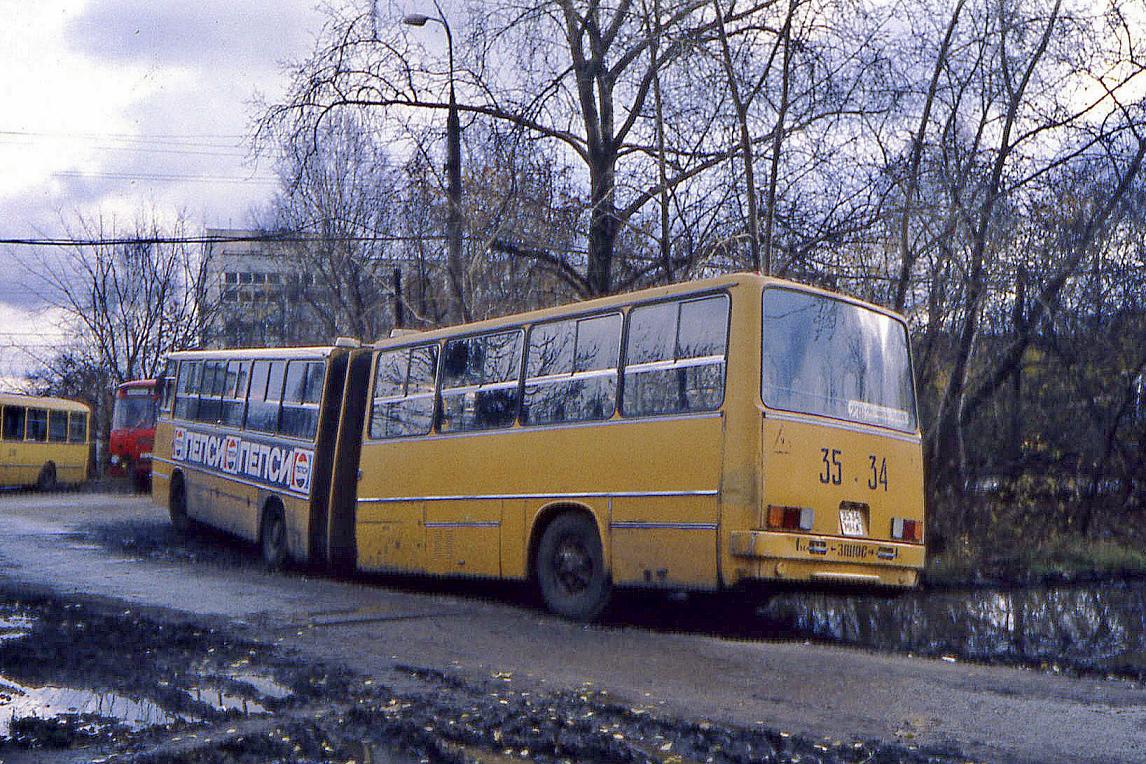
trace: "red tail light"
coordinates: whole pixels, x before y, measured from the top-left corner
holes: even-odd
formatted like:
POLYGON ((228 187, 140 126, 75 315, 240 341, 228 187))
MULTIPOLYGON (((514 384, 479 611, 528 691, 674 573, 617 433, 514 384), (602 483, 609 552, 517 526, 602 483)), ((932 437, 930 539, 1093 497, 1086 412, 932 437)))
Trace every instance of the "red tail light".
POLYGON ((767 525, 770 529, 795 531, 800 530, 808 531, 812 529, 814 521, 814 510, 807 508, 772 505, 768 505, 767 525))
POLYGON ((891 532, 892 537, 896 539, 919 543, 923 541, 923 522, 918 520, 899 518, 893 518, 891 532))

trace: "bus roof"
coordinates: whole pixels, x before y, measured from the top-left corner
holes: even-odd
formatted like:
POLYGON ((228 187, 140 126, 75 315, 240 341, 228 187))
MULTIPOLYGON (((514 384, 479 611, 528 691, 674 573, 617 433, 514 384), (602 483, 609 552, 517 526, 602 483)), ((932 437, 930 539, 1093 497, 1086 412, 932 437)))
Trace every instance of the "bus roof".
POLYGON ((404 346, 427 340, 436 340, 472 331, 476 332, 508 325, 529 324, 563 316, 630 304, 634 302, 697 293, 751 283, 761 287, 768 285, 785 287, 847 301, 887 315, 902 321, 902 316, 884 307, 844 294, 776 277, 768 277, 752 272, 739 272, 730 274, 581 301, 520 313, 506 315, 466 324, 432 329, 421 332, 404 333, 393 338, 380 338, 373 343, 373 347, 404 346))
POLYGON ((41 408, 90 413, 90 407, 86 404, 81 402, 63 398, 37 396, 9 393, 0 393, 0 405, 21 406, 29 408, 41 408))
POLYGON ((208 350, 189 350, 172 352, 167 357, 172 360, 203 360, 284 359, 288 360, 299 359, 322 359, 327 357, 338 348, 332 345, 326 346, 252 348, 208 350))
POLYGON ((157 380, 155 379, 142 379, 138 380, 132 380, 126 381, 117 386, 117 390, 124 389, 142 388, 155 387, 157 380))

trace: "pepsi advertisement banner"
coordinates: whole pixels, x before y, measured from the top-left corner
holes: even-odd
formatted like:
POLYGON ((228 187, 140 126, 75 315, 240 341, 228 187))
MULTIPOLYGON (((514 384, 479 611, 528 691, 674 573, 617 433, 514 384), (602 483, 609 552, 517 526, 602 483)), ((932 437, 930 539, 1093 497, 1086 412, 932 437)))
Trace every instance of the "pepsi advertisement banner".
POLYGON ((281 489, 298 494, 309 495, 314 457, 314 450, 278 443, 249 440, 237 435, 199 432, 176 426, 173 436, 172 460, 202 467, 221 474, 245 479, 270 488, 281 489))

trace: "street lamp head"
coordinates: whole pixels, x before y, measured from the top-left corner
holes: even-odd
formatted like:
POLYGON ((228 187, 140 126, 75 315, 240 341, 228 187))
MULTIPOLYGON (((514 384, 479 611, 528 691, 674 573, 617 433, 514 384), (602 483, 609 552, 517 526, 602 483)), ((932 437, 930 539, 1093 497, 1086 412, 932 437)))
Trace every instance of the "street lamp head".
POLYGON ((403 23, 410 26, 423 27, 431 18, 423 14, 406 14, 403 19, 403 23))

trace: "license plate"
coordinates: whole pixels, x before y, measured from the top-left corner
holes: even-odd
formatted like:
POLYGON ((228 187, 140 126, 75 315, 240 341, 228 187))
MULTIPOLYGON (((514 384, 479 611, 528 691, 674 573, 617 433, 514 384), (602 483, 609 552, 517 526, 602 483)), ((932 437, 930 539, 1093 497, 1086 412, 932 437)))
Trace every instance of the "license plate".
POLYGON ((842 533, 846 536, 862 537, 867 535, 865 529, 864 514, 862 510, 858 509, 840 509, 840 517, 842 533))

